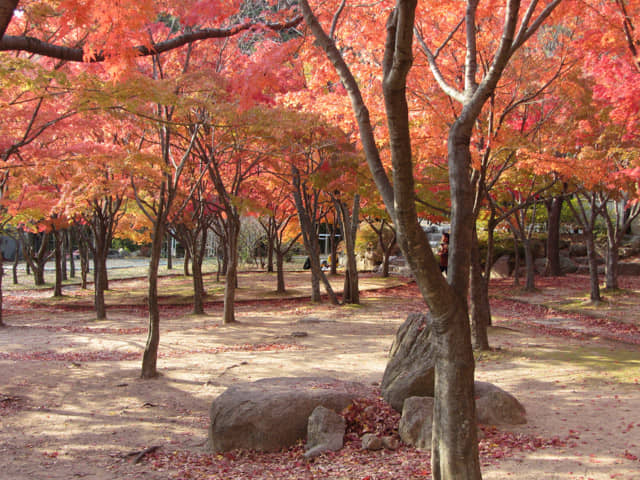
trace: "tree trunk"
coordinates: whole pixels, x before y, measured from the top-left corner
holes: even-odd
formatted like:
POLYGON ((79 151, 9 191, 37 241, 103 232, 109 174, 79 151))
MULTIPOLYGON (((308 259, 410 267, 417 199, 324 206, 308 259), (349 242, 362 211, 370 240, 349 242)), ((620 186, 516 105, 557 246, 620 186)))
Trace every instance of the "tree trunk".
POLYGON ((93 260, 94 262, 94 308, 97 320, 103 320, 107 318, 105 296, 104 276, 102 274, 102 270, 103 266, 98 254, 98 249, 96 249, 93 260))
POLYGON ((193 279, 194 301, 193 309, 193 313, 197 315, 204 315, 204 305, 203 296, 204 286, 202 273, 201 266, 201 261, 196 260, 195 255, 192 263, 193 279))
POLYGON ((519 278, 520 272, 520 260, 519 245, 517 236, 515 232, 511 232, 513 233, 514 248, 514 273, 513 275, 514 279, 513 286, 520 286, 519 278))
POLYGON ((225 283, 224 301, 223 324, 228 324, 235 323, 235 296, 237 284, 237 273, 239 252, 238 251, 238 242, 240 230, 240 221, 239 216, 235 215, 229 215, 226 221, 226 229, 227 242, 225 250, 228 261, 225 283))
MULTIPOLYGON (((5 325, 3 318, 3 297, 2 284, 4 272, 4 260, 2 251, 0 248, 0 327, 4 327, 5 325)), ((17 248, 15 255, 17 259, 18 253, 17 248)))
MULTIPOLYGON (((433 480, 481 480, 474 394, 474 361, 467 301, 469 286, 471 251, 473 244, 473 211, 474 193, 469 178, 471 160, 470 141, 473 122, 462 114, 451 128, 448 140, 448 159, 452 201, 451 240, 447 280, 453 293, 446 301, 435 299, 429 293, 425 297, 434 316, 440 319, 435 326, 434 342, 436 346, 435 383, 432 455, 433 480)), ((426 284, 419 285, 423 294, 428 288, 426 284)))
POLYGON ((170 234, 167 234, 167 256, 166 254, 167 260, 167 270, 172 270, 173 253, 171 248, 172 238, 170 234))
POLYGON ((62 240, 60 231, 53 231, 54 241, 54 250, 55 272, 55 278, 53 294, 54 297, 61 297, 62 295, 62 240))
POLYGON ((357 263, 355 252, 355 241, 357 232, 359 213, 359 196, 357 193, 354 197, 351 219, 346 207, 340 200, 334 199, 334 203, 342 226, 342 231, 345 244, 345 251, 347 258, 347 262, 344 283, 344 290, 343 299, 344 303, 359 304, 359 293, 357 263))
POLYGON ((522 240, 525 255, 526 277, 525 287, 524 290, 530 292, 535 290, 535 268, 532 249, 531 246, 531 242, 529 238, 526 238, 522 240))
POLYGON ((66 260, 68 251, 68 243, 66 234, 66 230, 58 232, 59 237, 60 249, 60 254, 61 258, 60 263, 61 281, 68 281, 67 268, 67 264, 66 260))
MULTIPOLYGON (((204 301, 205 291, 202 270, 202 266, 206 244, 206 229, 195 236, 193 244, 192 266, 193 278, 194 300, 194 309, 193 313, 200 315, 204 314, 204 301)), ((190 250, 186 249, 185 252, 185 253, 190 250)))
POLYGON ((276 266, 277 286, 276 293, 285 293, 286 291, 284 275, 284 254, 278 249, 275 250, 276 258, 276 266))
POLYGON ((558 276, 562 275, 559 250, 560 242, 560 223, 563 197, 553 197, 545 203, 548 213, 548 222, 547 253, 546 274, 552 276, 558 276))
POLYGON ((619 254, 616 242, 614 241, 609 241, 608 245, 606 263, 606 269, 605 286, 606 290, 616 290, 619 288, 618 281, 618 271, 619 254))
POLYGON ((82 234, 78 236, 78 244, 80 260, 81 280, 81 289, 87 289, 87 278, 89 271, 89 249, 85 235, 82 234))
POLYGON ((188 277, 189 275, 190 277, 189 266, 190 262, 191 264, 191 255, 190 251, 187 247, 185 250, 185 255, 183 265, 184 276, 188 277))
POLYGON ((267 272, 274 272, 274 261, 275 235, 277 234, 276 227, 276 221, 274 217, 269 217, 269 222, 267 230, 267 272))
POLYGON ((106 229, 102 223, 96 217, 93 227, 93 231, 94 243, 93 247, 94 279, 94 307, 97 320, 103 320, 107 318, 105 298, 105 292, 108 288, 107 282, 106 259, 108 252, 106 229))
MULTIPOLYGON (((330 257, 330 263, 329 261, 331 275, 337 275, 338 257, 337 259, 338 243, 336 240, 336 231, 335 222, 331 225, 330 252, 331 250, 330 257)), ((343 239, 345 235, 343 231, 343 239)), ((352 303, 351 301, 347 303, 352 303)), ((359 303, 358 301, 354 303, 359 303)), ((346 277, 345 280, 346 283, 346 277)))
MULTIPOLYGON (((162 250, 162 244, 164 236, 164 226, 161 220, 156 220, 152 242, 148 278, 148 307, 149 311, 148 336, 143 356, 141 378, 149 379, 157 376, 157 358, 160 336, 159 326, 160 324, 160 317, 158 301, 158 272, 162 250)), ((160 213, 158 217, 163 216, 160 213)))
POLYGON ((17 270, 18 270, 19 258, 19 251, 17 247, 16 249, 12 266, 12 276, 13 284, 16 285, 19 283, 18 275, 17 270))
POLYGON ((34 234, 27 234, 28 238, 24 238, 24 233, 20 232, 23 255, 27 264, 27 272, 32 271, 34 278, 34 282, 35 286, 41 286, 45 284, 44 271, 46 263, 49 257, 47 253, 47 246, 49 239, 49 233, 45 233, 38 236, 34 234), (37 239, 40 239, 40 244, 36 252, 35 244, 37 239))
POLYGON ((472 344, 474 349, 482 351, 490 349, 487 328, 490 323, 491 315, 488 291, 488 284, 483 274, 487 270, 482 268, 480 260, 480 251, 477 238, 474 234, 474 241, 471 254, 471 316, 472 344))
POLYGON ((597 303, 601 301, 599 282, 597 256, 593 232, 591 229, 584 229, 584 238, 587 249, 587 253, 590 276, 590 302, 597 303))
POLYGON ((74 246, 72 230, 67 230, 66 235, 67 251, 69 258, 69 274, 71 278, 75 278, 76 274, 76 270, 75 261, 73 253, 73 246, 74 246))

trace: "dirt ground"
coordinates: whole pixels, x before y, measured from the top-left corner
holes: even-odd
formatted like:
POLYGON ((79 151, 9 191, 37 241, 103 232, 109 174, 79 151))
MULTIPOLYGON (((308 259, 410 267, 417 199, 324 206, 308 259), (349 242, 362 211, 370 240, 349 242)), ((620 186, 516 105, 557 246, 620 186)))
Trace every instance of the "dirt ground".
MULTIPOLYGON (((191 316, 187 307, 164 302, 158 379, 139 379, 141 353, 145 345, 147 316, 143 307, 135 302, 110 306, 106 321, 96 322, 84 296, 71 287, 64 302, 47 300, 52 292, 14 289, 4 296, 5 322, 8 326, 0 330, 0 480, 55 479, 296 478, 339 479, 428 478, 429 455, 404 446, 397 450, 323 457, 311 465, 303 465, 299 449, 274 457, 277 463, 292 462, 289 476, 277 477, 274 466, 258 455, 210 456, 206 447, 208 408, 213 399, 233 383, 282 376, 329 376, 377 385, 381 380, 393 334, 409 312, 424 309, 415 287, 411 285, 363 293, 362 306, 313 305, 304 299, 245 300, 237 305, 238 325, 220 325, 221 304, 209 303, 206 316, 191 316), (250 474, 226 473, 215 465, 244 462, 252 465, 250 474), (159 447, 144 458, 137 454, 150 447, 159 447), (394 474, 394 470, 413 473, 394 474)), ((483 444, 483 479, 640 479, 640 340, 637 311, 640 300, 640 282, 628 281, 625 292, 589 314, 597 314, 600 321, 561 310, 565 305, 579 306, 585 277, 574 276, 542 283, 540 291, 525 295, 504 282, 492 287, 494 324, 489 333, 493 351, 477 355, 476 379, 492 382, 514 394, 527 409, 528 424, 497 428, 483 444), (550 311, 536 306, 545 302, 558 309, 550 311)), ((139 284, 113 282, 111 289, 139 290, 144 297, 143 281, 139 284)), ((304 295, 305 275, 296 278, 293 290, 304 295)), ((375 278, 364 286, 380 287, 375 278)))

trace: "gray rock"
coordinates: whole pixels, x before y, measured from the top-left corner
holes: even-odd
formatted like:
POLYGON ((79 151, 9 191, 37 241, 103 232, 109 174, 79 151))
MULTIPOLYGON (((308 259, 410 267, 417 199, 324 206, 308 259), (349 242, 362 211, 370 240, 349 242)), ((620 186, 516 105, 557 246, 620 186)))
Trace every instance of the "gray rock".
POLYGON ((562 273, 574 273, 577 271, 578 267, 574 261, 569 258, 570 257, 564 255, 560 255, 559 260, 560 258, 560 268, 562 273))
POLYGON ((380 450, 384 448, 383 442, 381 438, 374 434, 369 433, 365 434, 361 437, 362 448, 366 450, 380 450))
POLYGON ((572 243, 569 248, 569 252, 570 256, 575 257, 583 257, 587 255, 587 248, 585 244, 581 243, 572 243))
POLYGON ((344 443, 344 436, 346 429, 346 423, 344 418, 334 411, 319 405, 313 411, 308 420, 307 435, 307 451, 304 457, 312 458, 326 451, 336 451, 342 448, 344 443))
POLYGON ((511 276, 512 270, 511 260, 509 255, 503 255, 494 262, 491 271, 491 277, 496 278, 508 278, 511 276))
POLYGON ((396 411, 402 411, 405 399, 414 396, 433 396, 435 375, 434 370, 435 355, 430 339, 431 326, 432 324, 428 314, 411 313, 396 334, 390 353, 390 358, 385 370, 381 385, 382 396, 396 411))
POLYGON ((524 407, 514 396, 500 388, 490 383, 475 381, 476 412, 478 423, 487 425, 506 424, 513 425, 526 423, 526 411, 524 407))
POLYGON ((400 447, 399 441, 396 437, 390 436, 383 436, 382 438, 382 442, 384 447, 390 450, 396 450, 400 447))
POLYGON ((430 397, 410 397, 405 400, 401 418, 398 427, 399 434, 403 442, 422 450, 430 450, 432 441, 432 431, 434 398, 430 397))
POLYGON ((238 448, 273 451, 295 444, 298 440, 306 438, 308 419, 315 408, 321 405, 335 411, 343 411, 354 399, 366 396, 370 390, 360 383, 343 381, 330 378, 272 378, 238 384, 229 388, 213 401, 210 410, 209 447, 214 452, 228 451, 238 448))

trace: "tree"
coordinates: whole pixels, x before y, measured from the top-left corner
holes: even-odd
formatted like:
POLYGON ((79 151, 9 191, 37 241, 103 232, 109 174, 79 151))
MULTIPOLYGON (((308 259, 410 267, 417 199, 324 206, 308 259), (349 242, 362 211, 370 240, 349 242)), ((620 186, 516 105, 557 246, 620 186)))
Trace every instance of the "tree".
MULTIPOLYGON (((462 106, 459 115, 450 129, 448 139, 448 162, 452 204, 450 257, 448 282, 444 279, 418 220, 415 204, 414 182, 406 89, 406 82, 412 61, 412 41, 416 10, 416 1, 398 1, 388 18, 382 81, 388 123, 393 170, 393 185, 389 180, 382 164, 367 110, 358 85, 331 36, 327 35, 306 0, 301 0, 301 6, 306 22, 320 46, 333 64, 351 100, 358 123, 360 136, 370 169, 392 219, 398 230, 399 243, 429 308, 434 327, 437 356, 432 457, 433 479, 477 479, 481 477, 478 458, 473 391, 474 364, 471 345, 466 301, 473 230, 473 193, 469 177, 471 161, 470 144, 474 125, 485 103, 494 90, 510 58, 536 30, 560 2, 550 2, 535 17, 537 1, 524 11, 519 27, 520 1, 505 1, 505 20, 494 55, 486 71, 480 73, 476 57, 478 37, 478 2, 468 1, 464 13, 465 35, 461 43, 448 42, 458 28, 439 30, 453 32, 438 49, 430 48, 430 63, 436 79, 447 94, 462 106), (441 49, 464 44, 465 65, 463 91, 456 89, 455 84, 446 82, 437 63, 441 49)), ((453 18, 452 4, 446 4, 446 18, 453 18)), ((441 19, 430 3, 431 10, 428 18, 441 19)))
POLYGON ((183 182, 181 196, 187 200, 179 207, 177 212, 173 214, 169 229, 174 237, 179 240, 185 250, 185 274, 187 271, 187 259, 191 260, 194 296, 193 313, 197 315, 204 315, 204 302, 205 290, 202 269, 202 265, 206 251, 207 236, 212 224, 218 213, 212 197, 211 185, 204 180, 203 175, 206 170, 200 166, 203 172, 198 172, 197 167, 182 176, 183 182))
POLYGON ((267 175, 268 179, 263 176, 255 185, 255 196, 261 199, 263 209, 258 220, 262 226, 268 242, 276 257, 276 293, 286 293, 284 273, 284 259, 301 237, 301 233, 295 220, 296 212, 291 193, 289 187, 272 175, 267 175))

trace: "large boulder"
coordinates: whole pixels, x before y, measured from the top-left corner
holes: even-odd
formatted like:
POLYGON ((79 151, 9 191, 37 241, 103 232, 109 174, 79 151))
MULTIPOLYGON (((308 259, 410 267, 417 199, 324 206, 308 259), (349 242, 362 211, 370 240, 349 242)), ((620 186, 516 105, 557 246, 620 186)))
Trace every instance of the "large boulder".
POLYGON ((339 413, 355 399, 367 396, 369 390, 360 383, 343 381, 330 378, 304 378, 269 378, 253 382, 243 383, 230 387, 213 401, 210 410, 209 446, 213 452, 227 451, 239 448, 266 451, 275 451, 294 444, 300 439, 306 438, 309 415, 320 405, 339 413))
POLYGON ((505 424, 513 425, 526 423, 526 411, 524 407, 514 396, 502 389, 490 383, 476 381, 474 387, 477 421, 482 424, 488 425, 505 424))
MULTIPOLYGON (((475 381, 474 392, 476 408, 477 423, 487 425, 512 425, 526 423, 526 413, 524 407, 514 396, 493 384, 486 382, 475 381)), ((410 397, 405 400, 398 428, 398 432, 403 442, 422 450, 427 450, 431 449, 434 397, 410 397)))
POLYGON ((391 348, 389 361, 386 367, 381 384, 381 390, 383 398, 395 409, 401 413, 405 399, 414 396, 433 396, 435 373, 434 369, 435 361, 435 354, 430 338, 432 322, 428 314, 416 313, 411 313, 399 329, 391 348))
POLYGON ((309 458, 313 458, 327 451, 336 451, 341 449, 344 444, 344 437, 346 429, 346 422, 344 418, 334 411, 319 405, 313 411, 308 420, 307 435, 307 440, 305 457, 309 458))
POLYGON ((422 450, 430 450, 432 442, 432 435, 433 413, 434 399, 431 397, 410 397, 405 400, 398 428, 398 432, 403 442, 422 450))

